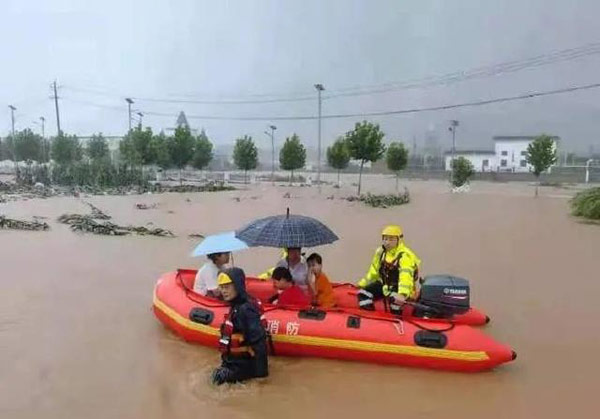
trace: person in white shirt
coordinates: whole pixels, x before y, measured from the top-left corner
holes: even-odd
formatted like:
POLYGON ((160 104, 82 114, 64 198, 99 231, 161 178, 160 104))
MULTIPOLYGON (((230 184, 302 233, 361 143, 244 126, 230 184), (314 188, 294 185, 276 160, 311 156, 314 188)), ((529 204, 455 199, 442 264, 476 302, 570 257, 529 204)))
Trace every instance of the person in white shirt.
POLYGON ((206 255, 209 260, 198 270, 195 278, 193 290, 199 294, 215 298, 220 298, 221 296, 218 286, 217 279, 219 273, 226 268, 226 264, 229 263, 230 257, 230 252, 225 252, 223 253, 215 253, 206 255))
POLYGON ((308 293, 308 266, 301 252, 301 248, 288 248, 286 250, 287 256, 279 261, 275 267, 283 267, 288 268, 292 276, 294 283, 302 289, 306 293, 308 293))

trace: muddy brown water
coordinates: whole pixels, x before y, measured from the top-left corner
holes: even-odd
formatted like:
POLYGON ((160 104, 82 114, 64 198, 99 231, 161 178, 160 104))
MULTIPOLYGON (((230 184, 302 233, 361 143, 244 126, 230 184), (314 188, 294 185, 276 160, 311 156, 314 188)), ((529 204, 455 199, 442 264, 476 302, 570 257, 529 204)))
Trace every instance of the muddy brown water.
MULTIPOLYGON (((254 185, 245 190, 222 193, 172 194, 116 197, 92 197, 87 200, 113 216, 118 224, 153 222, 154 226, 172 229, 179 236, 175 239, 147 237, 105 237, 76 234, 54 221, 63 212, 85 213, 90 209, 75 197, 0 203, 0 213, 21 218, 45 216, 51 224, 51 232, 0 231, 0 418, 243 418, 376 417, 380 416, 490 418, 560 417, 576 414, 580 417, 597 417, 600 345, 598 322, 600 318, 600 226, 580 224, 568 215, 568 190, 543 188, 538 200, 529 185, 475 183, 469 194, 451 195, 440 182, 408 182, 414 202, 401 208, 375 209, 337 199, 351 192, 325 186, 320 196, 316 188, 254 185), (340 235, 340 242, 317 249, 324 257, 325 271, 336 281, 356 281, 366 270, 383 224, 402 223, 408 244, 423 258, 425 273, 453 273, 471 279, 474 305, 483 308, 493 319, 485 331, 518 351, 518 361, 489 372, 471 375, 317 359, 271 358, 271 376, 265 381, 214 389, 207 380, 219 357, 215 350, 185 343, 164 328, 150 312, 153 283, 161 273, 179 267, 198 267, 202 261, 187 256, 197 241, 186 237, 192 233, 208 234, 237 227, 254 218, 284 211, 288 205, 292 212, 318 217, 340 235), (139 211, 135 203, 158 204, 156 209, 139 211)), ((254 249, 235 255, 235 263, 250 273, 260 272, 278 257, 275 249, 254 249)), ((366 178, 367 190, 393 189, 394 179, 366 178)))

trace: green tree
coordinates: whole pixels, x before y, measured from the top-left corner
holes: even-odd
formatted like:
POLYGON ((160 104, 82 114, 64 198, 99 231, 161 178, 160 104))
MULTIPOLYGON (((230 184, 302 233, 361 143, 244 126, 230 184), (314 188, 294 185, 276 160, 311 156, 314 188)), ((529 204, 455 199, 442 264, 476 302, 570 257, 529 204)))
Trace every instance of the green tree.
POLYGON ((557 151, 553 138, 546 134, 542 134, 534 139, 528 146, 526 158, 527 163, 533 167, 533 172, 537 180, 535 191, 535 196, 538 196, 539 178, 541 173, 549 169, 557 160, 557 151))
POLYGON ((133 138, 128 133, 119 143, 119 151, 121 160, 131 167, 134 167, 142 164, 142 156, 138 152, 135 147, 133 138))
POLYGON ((92 136, 88 142, 86 148, 86 153, 92 162, 98 163, 101 162, 108 162, 110 156, 108 143, 101 133, 92 135, 92 136))
POLYGON ((453 186, 458 187, 463 185, 468 182, 475 172, 472 164, 469 160, 464 157, 460 156, 452 161, 451 168, 453 173, 452 182, 453 186))
POLYGON ((129 131, 125 136, 121 142, 123 145, 123 149, 120 145, 120 150, 125 160, 132 165, 147 165, 152 164, 152 156, 150 150, 150 143, 153 136, 152 130, 150 127, 146 127, 146 129, 142 129, 141 126, 137 126, 129 131))
POLYGON ((233 152, 233 156, 235 164, 240 170, 244 170, 244 182, 247 183, 247 170, 254 170, 258 164, 258 156, 257 149, 253 141, 251 136, 244 135, 246 136, 237 139, 233 152))
POLYGON ((182 177, 181 173, 183 168, 191 161, 194 151, 194 139, 188 127, 186 126, 183 126, 176 128, 174 135, 168 138, 167 142, 171 161, 175 167, 179 168, 180 185, 182 182, 182 177))
POLYGON ((337 177, 338 187, 340 184, 340 172, 348 167, 350 159, 350 155, 348 150, 347 145, 343 138, 338 138, 332 146, 328 147, 327 152, 327 159, 329 166, 337 170, 337 177))
POLYGON ((306 160, 306 152, 305 148, 301 143, 297 134, 294 134, 290 137, 286 138, 285 142, 280 151, 279 161, 282 169, 291 171, 290 182, 293 182, 293 171, 304 167, 306 160))
POLYGON ((399 173, 406 168, 408 161, 408 151, 402 143, 392 142, 389 146, 387 150, 386 161, 388 169, 396 173, 396 192, 398 192, 398 187, 399 173))
POLYGON ((51 157, 58 165, 70 165, 81 160, 82 159, 83 151, 78 137, 74 135, 67 135, 61 132, 61 134, 53 139, 51 147, 51 157))
POLYGON ((148 149, 149 159, 152 163, 157 165, 163 169, 167 169, 171 166, 171 162, 170 155, 168 147, 168 139, 166 135, 161 131, 158 135, 154 135, 151 140, 148 149))
POLYGON ((4 140, 0 139, 0 161, 8 160, 12 160, 13 158, 12 147, 12 140, 10 137, 6 137, 4 140))
POLYGON ((15 134, 14 149, 17 161, 35 161, 40 162, 42 159, 42 137, 39 135, 34 133, 29 129, 25 129, 15 134))
POLYGON ((203 129, 200 134, 196 137, 194 147, 194 152, 192 160, 192 166, 197 169, 200 170, 204 169, 209 164, 213 157, 213 146, 203 129))
POLYGON ((361 186, 363 166, 367 161, 371 162, 375 162, 381 158, 385 152, 385 146, 383 143, 384 134, 380 129, 379 125, 364 121, 355 124, 355 128, 347 133, 345 139, 351 158, 356 160, 360 160, 360 167, 358 187, 358 196, 361 192, 361 186))

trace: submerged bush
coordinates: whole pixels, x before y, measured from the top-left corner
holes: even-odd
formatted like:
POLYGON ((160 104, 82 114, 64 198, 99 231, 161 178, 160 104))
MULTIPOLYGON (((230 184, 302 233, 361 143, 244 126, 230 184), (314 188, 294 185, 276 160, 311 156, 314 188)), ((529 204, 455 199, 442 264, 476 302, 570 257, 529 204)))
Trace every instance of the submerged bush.
POLYGON ((596 187, 577 193, 575 197, 571 201, 572 215, 583 217, 594 220, 600 220, 600 187, 596 187))

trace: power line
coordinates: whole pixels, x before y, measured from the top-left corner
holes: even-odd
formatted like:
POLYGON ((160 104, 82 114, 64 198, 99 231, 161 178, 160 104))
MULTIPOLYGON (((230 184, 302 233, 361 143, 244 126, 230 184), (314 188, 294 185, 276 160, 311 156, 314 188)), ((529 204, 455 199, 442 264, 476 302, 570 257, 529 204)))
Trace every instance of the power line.
MULTIPOLYGON (((431 76, 406 81, 367 86, 358 86, 331 90, 328 95, 323 95, 322 100, 329 99, 386 93, 402 90, 413 89, 452 84, 475 79, 495 76, 566 61, 593 55, 600 54, 600 41, 573 48, 560 50, 523 59, 504 62, 446 74, 439 76, 431 76)), ((205 99, 165 98, 128 96, 137 101, 160 103, 190 104, 223 105, 297 102, 314 100, 314 95, 306 94, 298 96, 281 97, 283 94, 273 95, 250 95, 250 97, 262 97, 262 99, 205 99), (269 96, 281 96, 276 98, 266 98, 269 96)), ((114 97, 118 96, 122 99, 126 96, 102 90, 70 86, 63 87, 72 91, 114 97)))
MULTIPOLYGON (((406 114, 446 110, 467 107, 483 106, 491 104, 515 101, 529 99, 533 98, 567 93, 592 89, 600 87, 600 83, 589 84, 539 92, 534 92, 511 96, 466 102, 456 104, 442 105, 430 107, 414 108, 375 112, 343 114, 336 114, 322 115, 321 119, 335 119, 406 114)), ((207 120, 253 121, 265 121, 276 120, 283 121, 306 120, 317 120, 318 116, 309 115, 293 116, 222 116, 200 115, 186 115, 188 119, 207 120)), ((98 104, 92 102, 69 99, 64 99, 71 102, 91 106, 122 112, 122 107, 98 104)), ((163 117, 173 117, 174 113, 170 113, 149 111, 145 111, 144 115, 163 117)))
POLYGON ((405 82, 384 84, 367 87, 361 87, 342 89, 337 90, 337 93, 330 94, 327 98, 344 97, 366 95, 393 92, 391 91, 428 87, 439 85, 447 85, 455 83, 479 78, 488 77, 520 71, 526 69, 543 66, 563 61, 568 61, 587 56, 600 54, 600 43, 594 43, 580 47, 557 51, 552 53, 544 54, 528 58, 522 60, 510 61, 489 66, 480 67, 469 70, 450 73, 440 76, 431 76, 424 78, 405 82))
MULTIPOLYGON (((321 119, 334 119, 378 116, 395 115, 415 113, 445 110, 467 107, 482 106, 491 104, 515 101, 566 93, 597 88, 600 87, 600 83, 590 84, 546 91, 526 93, 520 95, 503 97, 491 99, 466 102, 457 104, 443 105, 431 107, 417 108, 365 113, 337 114, 322 115, 321 119)), ((213 120, 263 121, 276 120, 317 120, 318 116, 256 116, 249 117, 235 116, 209 116, 187 115, 187 119, 213 120)), ((172 117, 174 114, 146 111, 145 115, 172 117)))

